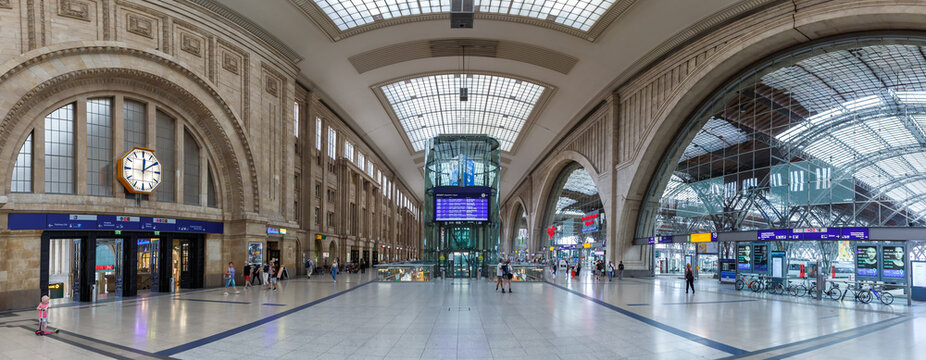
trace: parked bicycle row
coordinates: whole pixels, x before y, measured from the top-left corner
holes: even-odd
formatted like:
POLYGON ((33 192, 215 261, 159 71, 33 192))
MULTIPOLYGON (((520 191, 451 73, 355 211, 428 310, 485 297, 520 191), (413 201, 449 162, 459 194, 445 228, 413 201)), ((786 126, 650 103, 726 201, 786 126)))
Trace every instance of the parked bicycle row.
MULTIPOLYGON (((894 296, 889 290, 899 287, 881 283, 860 281, 853 282, 827 281, 822 289, 822 296, 833 300, 840 301, 847 299, 854 299, 866 305, 876 299, 887 306, 894 302, 894 296)), ((817 291, 817 282, 809 279, 777 279, 769 276, 742 274, 737 277, 734 286, 737 291, 747 288, 756 293, 764 292, 779 295, 789 295, 797 297, 807 296, 815 298, 817 291)))

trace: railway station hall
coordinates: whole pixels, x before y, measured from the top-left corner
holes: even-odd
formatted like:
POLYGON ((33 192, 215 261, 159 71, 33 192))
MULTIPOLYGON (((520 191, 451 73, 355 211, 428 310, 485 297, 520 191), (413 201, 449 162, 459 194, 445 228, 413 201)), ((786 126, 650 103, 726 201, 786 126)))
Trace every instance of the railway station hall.
POLYGON ((0 360, 75 359, 398 359, 608 359, 845 359, 926 360, 926 0, 0 0, 0 360))

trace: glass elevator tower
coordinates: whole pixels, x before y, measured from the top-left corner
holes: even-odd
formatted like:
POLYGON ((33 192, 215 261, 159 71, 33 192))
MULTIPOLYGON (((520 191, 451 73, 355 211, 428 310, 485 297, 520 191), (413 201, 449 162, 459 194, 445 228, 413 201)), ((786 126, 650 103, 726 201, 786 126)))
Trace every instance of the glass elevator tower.
POLYGON ((450 277, 470 278, 485 274, 497 262, 499 247, 499 194, 500 150, 498 140, 482 135, 440 135, 430 140, 426 153, 425 176, 424 233, 423 256, 425 261, 438 264, 445 276, 450 277))

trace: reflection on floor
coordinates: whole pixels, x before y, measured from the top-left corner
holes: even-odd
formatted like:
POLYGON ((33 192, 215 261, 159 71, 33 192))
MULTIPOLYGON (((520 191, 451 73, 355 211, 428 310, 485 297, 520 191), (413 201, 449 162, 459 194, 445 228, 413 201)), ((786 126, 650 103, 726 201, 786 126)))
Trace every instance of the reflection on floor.
POLYGON ((33 311, 0 314, 0 359, 43 358, 101 358, 105 357, 207 359, 282 358, 303 359, 525 359, 686 359, 735 357, 746 358, 872 358, 911 359, 926 353, 926 320, 920 317, 926 307, 864 305, 736 292, 711 280, 697 281, 697 294, 685 295, 683 281, 673 277, 598 281, 557 278, 554 283, 515 283, 513 293, 495 292, 493 282, 470 280, 438 280, 427 283, 371 283, 369 274, 340 276, 337 284, 325 276, 285 281, 278 292, 253 287, 224 297, 220 288, 170 294, 153 293, 149 296, 95 304, 59 305, 51 310, 50 325, 62 328, 62 334, 40 337, 31 333, 36 323, 33 311))

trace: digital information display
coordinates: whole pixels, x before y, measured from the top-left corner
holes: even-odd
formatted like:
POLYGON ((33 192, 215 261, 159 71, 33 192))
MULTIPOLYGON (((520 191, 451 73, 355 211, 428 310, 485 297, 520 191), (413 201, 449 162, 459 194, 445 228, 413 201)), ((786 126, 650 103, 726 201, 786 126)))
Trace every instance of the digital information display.
POLYGON ((489 200, 491 196, 491 188, 485 187, 434 187, 435 215, 435 221, 445 221, 478 222, 489 220, 489 200))
POLYGON ((893 279, 905 279, 905 249, 901 246, 882 246, 882 261, 883 277, 893 279))
POLYGON ((878 273, 878 250, 877 246, 871 245, 861 245, 856 247, 856 261, 857 275, 864 277, 877 277, 878 273))
POLYGON ((768 272, 768 245, 753 245, 753 270, 757 272, 768 272))
POLYGON ((752 258, 751 253, 751 246, 747 245, 741 245, 737 247, 737 269, 743 271, 747 271, 751 270, 751 262, 752 258))

